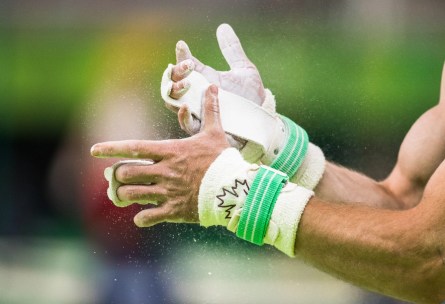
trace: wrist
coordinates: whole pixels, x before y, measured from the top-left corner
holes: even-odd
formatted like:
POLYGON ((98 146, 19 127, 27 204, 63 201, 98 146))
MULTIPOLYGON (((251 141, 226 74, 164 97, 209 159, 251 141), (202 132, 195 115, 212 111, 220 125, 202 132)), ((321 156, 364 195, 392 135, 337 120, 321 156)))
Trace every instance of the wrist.
POLYGON ((226 226, 232 217, 236 210, 242 208, 250 186, 255 174, 260 166, 246 162, 235 148, 228 148, 222 152, 210 166, 204 176, 201 183, 198 198, 198 209, 200 224, 205 227, 217 225, 226 226))
POLYGON ((317 146, 309 142, 307 153, 301 165, 298 169, 296 173, 290 178, 290 181, 299 185, 307 189, 313 190, 317 186, 323 175, 325 170, 326 161, 323 153, 321 149, 317 146))
MULTIPOLYGON (((310 199, 315 193, 312 191, 292 183, 287 183, 280 193, 274 206, 268 226, 263 241, 267 244, 273 246, 290 257, 295 257, 295 243, 300 221, 306 206, 310 199)), ((230 220, 227 227, 232 232, 237 233, 241 216, 243 209, 237 209, 230 220)))
POLYGON ((291 183, 286 183, 287 175, 268 167, 250 164, 243 160, 238 151, 233 148, 228 148, 211 164, 202 181, 198 201, 198 209, 201 226, 223 225, 242 238, 260 245, 264 243, 272 245, 283 252, 290 256, 295 256, 294 248, 298 224, 307 202, 314 195, 312 191, 291 183), (276 187, 270 186, 277 175, 282 178, 281 185, 276 187), (246 234, 243 226, 249 226, 250 231, 246 234), (259 180, 262 182, 262 186, 258 186, 259 180))
POLYGON ((291 177, 291 181, 300 185, 308 189, 314 189, 317 185, 323 174, 325 165, 325 159, 323 153, 320 148, 309 142, 308 136, 305 130, 286 117, 277 114, 275 107, 276 103, 275 98, 269 89, 265 89, 265 99, 262 106, 263 109, 275 116, 278 121, 276 125, 284 131, 282 132, 275 132, 273 137, 270 140, 271 144, 268 150, 264 152, 253 142, 248 142, 240 152, 246 161, 255 163, 260 162, 285 173, 291 177))

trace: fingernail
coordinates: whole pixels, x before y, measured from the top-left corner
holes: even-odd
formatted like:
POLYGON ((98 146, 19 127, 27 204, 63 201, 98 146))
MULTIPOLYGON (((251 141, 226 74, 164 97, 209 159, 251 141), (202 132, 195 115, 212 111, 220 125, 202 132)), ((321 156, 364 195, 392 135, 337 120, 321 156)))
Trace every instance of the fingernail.
POLYGON ((182 62, 182 69, 184 70, 184 74, 185 73, 194 69, 194 65, 193 61, 190 60, 186 60, 182 62))
POLYGON ((210 91, 213 95, 217 95, 218 93, 218 89, 216 85, 212 84, 211 86, 210 84, 210 91))

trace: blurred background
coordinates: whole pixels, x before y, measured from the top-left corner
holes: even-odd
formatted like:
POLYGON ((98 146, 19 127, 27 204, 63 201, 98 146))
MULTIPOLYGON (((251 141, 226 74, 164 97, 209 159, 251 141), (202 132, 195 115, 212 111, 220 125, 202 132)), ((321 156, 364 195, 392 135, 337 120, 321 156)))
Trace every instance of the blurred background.
POLYGON ((220 23, 227 22, 233 26, 251 60, 257 65, 265 84, 277 97, 279 112, 286 114, 308 130, 312 141, 322 147, 328 159, 363 172, 377 179, 383 179, 394 165, 400 143, 411 125, 423 112, 438 102, 441 71, 445 57, 445 2, 405 0, 270 1, 140 0, 127 1, 83 0, 1 0, 0 5, 0 164, 2 202, 0 206, 0 303, 378 303, 401 303, 360 290, 276 252, 273 248, 258 248, 245 243, 220 228, 206 229, 190 225, 163 225, 143 230, 133 227, 132 219, 139 207, 120 209, 113 206, 105 196, 106 185, 102 172, 109 163, 89 157, 89 147, 97 141, 136 138, 159 139, 183 137, 174 115, 164 108, 159 91, 161 74, 168 63, 174 62, 175 43, 182 38, 188 43, 193 53, 205 63, 222 70, 227 69, 215 37, 215 30, 220 23))

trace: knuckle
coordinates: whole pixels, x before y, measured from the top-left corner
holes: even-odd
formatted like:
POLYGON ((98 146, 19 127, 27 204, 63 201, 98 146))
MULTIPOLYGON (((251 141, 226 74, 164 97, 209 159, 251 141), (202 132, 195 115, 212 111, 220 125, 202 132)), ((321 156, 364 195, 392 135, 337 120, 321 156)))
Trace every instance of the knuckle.
POLYGON ((226 134, 216 126, 211 126, 211 127, 206 130, 206 131, 208 135, 214 143, 225 141, 226 141, 226 134))
MULTIPOLYGON (((159 181, 163 179, 164 175, 162 171, 162 166, 161 168, 157 168, 150 171, 149 175, 156 181, 158 182, 159 181)), ((148 175, 147 173, 146 175, 148 175)))
POLYGON ((181 72, 181 66, 179 65, 175 65, 172 70, 172 80, 176 81, 181 72))
POLYGON ((167 180, 171 182, 177 180, 179 177, 179 173, 176 171, 168 171, 170 172, 166 173, 167 180))
POLYGON ((182 90, 183 88, 184 90, 185 84, 184 80, 182 80, 178 82, 177 81, 176 86, 178 91, 182 90))
POLYGON ((165 187, 161 187, 155 192, 157 192, 156 194, 158 195, 155 195, 159 197, 163 197, 165 198, 169 196, 169 192, 165 187))
POLYGON ((173 219, 177 218, 177 210, 173 205, 169 204, 166 204, 164 208, 165 217, 169 219, 173 219))
POLYGON ((180 151, 181 150, 180 143, 171 141, 169 144, 164 147, 163 151, 162 151, 165 158, 169 159, 173 158, 178 155, 178 151, 180 151))
POLYGON ((134 141, 129 145, 129 149, 132 155, 137 158, 138 157, 141 155, 144 149, 144 146, 142 142, 140 141, 134 141))
POLYGON ((205 107, 208 112, 217 113, 221 112, 220 111, 218 102, 215 102, 217 101, 213 99, 215 97, 212 97, 212 99, 210 102, 205 103, 205 107))

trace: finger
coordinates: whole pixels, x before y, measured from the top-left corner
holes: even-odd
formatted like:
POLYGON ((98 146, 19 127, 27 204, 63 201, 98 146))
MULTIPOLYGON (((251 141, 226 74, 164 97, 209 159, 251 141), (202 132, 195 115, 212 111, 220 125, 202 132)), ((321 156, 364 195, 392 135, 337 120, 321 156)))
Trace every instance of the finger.
POLYGON ((185 131, 187 134, 192 135, 198 133, 200 129, 200 121, 192 115, 187 105, 183 104, 179 109, 178 114, 178 119, 181 129, 185 131))
POLYGON ((189 134, 187 127, 187 124, 190 120, 191 113, 189 112, 188 107, 186 104, 183 104, 179 109, 177 113, 178 117, 178 121, 181 129, 189 134))
POLYGON ((222 127, 220 119, 220 111, 218 97, 218 89, 216 85, 210 85, 206 92, 205 92, 203 108, 204 109, 202 125, 202 130, 207 130, 218 129, 222 131, 222 127))
POLYGON ((151 159, 155 161, 161 160, 166 153, 170 146, 175 144, 174 141, 158 141, 136 140, 125 140, 123 141, 114 141, 104 142, 93 145, 90 152, 92 156, 102 158, 134 158, 151 159))
POLYGON ((176 53, 176 57, 177 63, 179 63, 183 61, 188 59, 192 59, 193 57, 188 46, 184 41, 181 40, 177 42, 175 51, 176 53))
POLYGON ((231 26, 227 24, 221 24, 217 30, 217 39, 222 53, 224 57, 229 65, 231 69, 242 68, 252 66, 252 64, 246 55, 237 36, 231 26))
POLYGON ((160 170, 159 165, 155 164, 150 165, 132 164, 123 164, 117 168, 114 174, 117 181, 124 184, 134 184, 147 185, 161 181, 162 172, 160 170))
POLYGON ((116 193, 120 201, 127 202, 148 202, 146 201, 152 202, 156 201, 157 202, 161 202, 165 201, 166 193, 165 189, 157 184, 152 185, 125 185, 118 187, 116 193))
POLYGON ((139 227, 148 227, 167 221, 169 217, 170 213, 168 208, 167 205, 162 205, 162 206, 154 208, 143 210, 137 214, 134 218, 134 223, 139 227))
POLYGON ((187 59, 191 59, 194 64, 194 70, 202 74, 209 82, 214 83, 218 85, 220 84, 219 75, 217 71, 210 67, 204 64, 195 57, 192 54, 187 44, 183 41, 178 41, 176 47, 176 51, 177 63, 187 59))
POLYGON ((194 62, 190 59, 186 59, 186 60, 180 62, 172 68, 172 70, 171 79, 175 82, 179 81, 183 79, 189 75, 193 70, 195 66, 194 62))
POLYGON ((189 89, 191 85, 189 81, 186 79, 184 79, 178 82, 174 82, 172 85, 172 88, 170 93, 170 97, 174 99, 180 99, 189 89))

